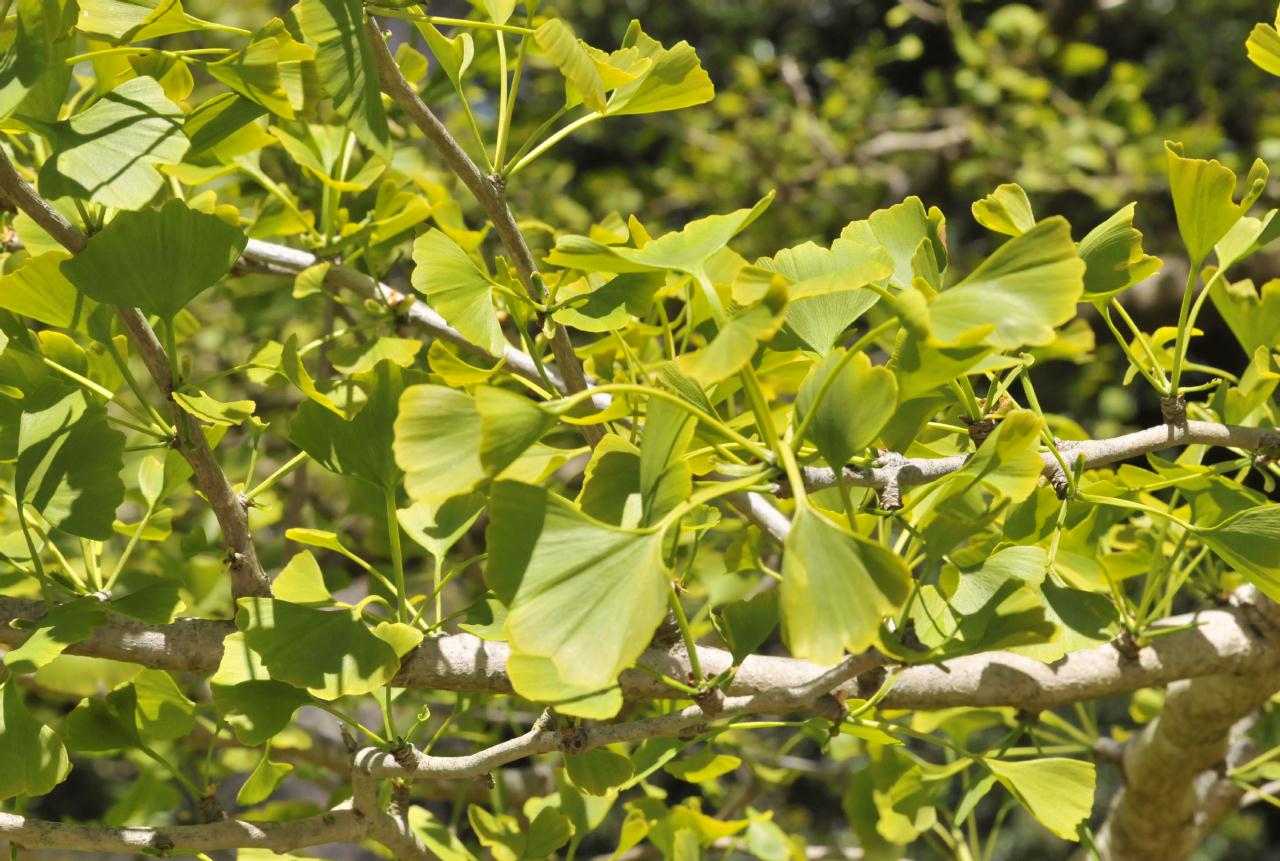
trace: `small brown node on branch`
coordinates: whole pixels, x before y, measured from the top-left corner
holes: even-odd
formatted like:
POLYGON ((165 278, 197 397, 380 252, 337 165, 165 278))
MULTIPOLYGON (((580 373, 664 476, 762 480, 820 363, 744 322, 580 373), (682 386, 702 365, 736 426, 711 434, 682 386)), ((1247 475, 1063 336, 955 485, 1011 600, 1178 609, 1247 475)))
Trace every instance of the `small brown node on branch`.
POLYGON ((149 841, 149 848, 155 852, 163 856, 175 848, 175 844, 171 837, 160 832, 153 835, 149 841))
POLYGON ((1136 660, 1141 652, 1141 646, 1131 630, 1126 629, 1122 631, 1112 640, 1112 644, 1121 655, 1130 660, 1136 660))
POLYGON ((345 724, 339 723, 338 727, 341 739, 345 748, 350 756, 354 756, 358 749, 355 738, 345 724))
POLYGON ((389 752, 393 759, 403 768, 408 771, 416 771, 417 763, 416 749, 411 743, 403 742, 389 752))
POLYGON ((589 737, 587 730, 581 727, 571 727, 560 730, 559 748, 562 753, 571 754, 578 754, 585 751, 589 737))
POLYGON ((1037 708, 1031 709, 1020 708, 1015 711, 1015 719, 1018 723, 1029 724, 1037 723, 1039 720, 1039 716, 1042 710, 1037 708))
POLYGON ((829 731, 833 738, 839 731, 839 726, 847 714, 847 709, 844 703, 833 694, 824 694, 816 699, 813 704, 813 710, 815 714, 829 721, 832 725, 829 731))
POLYGON ((1163 421, 1167 424, 1180 426, 1186 424, 1187 418, 1186 400, 1184 396, 1178 395, 1176 396, 1166 396, 1161 398, 1161 410, 1163 421))
POLYGON ((874 668, 855 677, 854 682, 854 688, 859 699, 867 699, 876 693, 882 686, 887 676, 887 668, 882 666, 874 668))
POLYGON ((226 814, 221 805, 214 794, 211 792, 200 799, 198 812, 202 822, 209 823, 220 821, 227 818, 226 814))
POLYGON ((710 725, 705 722, 698 722, 685 729, 678 737, 681 742, 690 742, 709 731, 710 725))
POLYGON ((963 418, 968 428, 968 433, 970 438, 976 446, 980 446, 994 431, 998 423, 998 419, 991 417, 986 417, 976 420, 972 420, 965 417, 963 418))
POLYGON ((695 703, 702 709, 703 713, 710 717, 716 717, 722 712, 725 698, 723 692, 718 688, 713 687, 692 696, 695 703))
POLYGON ((490 773, 486 773, 476 778, 485 785, 486 789, 491 790, 495 788, 496 784, 494 776, 490 773))

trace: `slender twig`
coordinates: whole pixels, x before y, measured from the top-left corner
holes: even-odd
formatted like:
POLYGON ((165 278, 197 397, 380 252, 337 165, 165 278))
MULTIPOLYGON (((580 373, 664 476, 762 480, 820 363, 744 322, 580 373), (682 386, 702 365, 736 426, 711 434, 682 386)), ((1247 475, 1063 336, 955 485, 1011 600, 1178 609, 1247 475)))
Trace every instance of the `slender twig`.
MULTIPOLYGON (((371 18, 366 21, 367 33, 377 67, 382 90, 398 104, 477 200, 493 225, 531 299, 538 303, 546 300, 535 259, 507 203, 504 180, 498 175, 486 176, 460 146, 444 125, 420 98, 415 88, 405 79, 389 50, 375 20, 371 18)), ((565 327, 556 326, 551 337, 552 350, 569 394, 585 391, 587 385, 581 363, 574 351, 565 327)), ((584 426, 583 431, 592 445, 599 441, 603 433, 597 426, 584 426)))
MULTIPOLYGON (((220 525, 227 548, 233 597, 270 595, 269 583, 260 563, 248 525, 247 512, 210 449, 202 432, 191 424, 189 416, 172 401, 173 383, 170 360, 146 317, 135 308, 119 307, 116 315, 128 333, 153 379, 165 396, 180 437, 190 442, 179 446, 179 451, 192 467, 198 486, 208 500, 220 525)), ((87 238, 21 178, 7 155, 0 150, 0 193, 74 255, 87 246, 87 238)))

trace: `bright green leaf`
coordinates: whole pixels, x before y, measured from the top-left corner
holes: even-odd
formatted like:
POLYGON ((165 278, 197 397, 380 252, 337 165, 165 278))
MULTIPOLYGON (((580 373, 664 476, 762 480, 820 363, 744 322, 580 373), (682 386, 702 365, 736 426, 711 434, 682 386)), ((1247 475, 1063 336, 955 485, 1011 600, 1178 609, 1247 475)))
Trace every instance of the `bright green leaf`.
POLYGON ((424 293, 432 307, 463 335, 492 354, 501 355, 506 344, 493 303, 491 282, 462 248, 441 230, 431 228, 415 240, 413 250, 414 269, 412 275, 413 286, 424 293))
POLYGON ((859 353, 836 370, 846 356, 844 350, 836 350, 817 363, 802 384, 795 403, 796 422, 803 421, 813 414, 807 433, 831 468, 842 468, 851 457, 872 445, 893 414, 897 404, 897 386, 893 372, 883 366, 873 366, 865 353, 859 353))
POLYGON ((941 293, 928 304, 932 334, 940 341, 953 342, 972 330, 987 326, 993 327, 986 340, 999 349, 1014 349, 1021 346, 1042 346, 1053 341, 1054 328, 1067 322, 1074 316, 1076 303, 1081 299, 1085 264, 1077 255, 1067 222, 1059 216, 1041 222, 1025 233, 1007 242, 975 269, 965 280, 941 293))
POLYGON ((65 779, 71 768, 65 747, 53 730, 39 722, 26 708, 17 681, 12 678, 0 687, 0 761, 5 764, 0 770, 0 801, 19 796, 35 797, 45 795, 65 779))
POLYGON ((972 205, 972 212, 976 221, 990 230, 1016 237, 1030 230, 1036 222, 1029 200, 1024 190, 1015 183, 999 185, 993 192, 972 205))
POLYGON ((1265 188, 1269 171, 1261 160, 1255 161, 1246 180, 1246 187, 1240 203, 1233 201, 1237 183, 1236 173, 1214 160, 1204 160, 1184 157, 1182 144, 1166 140, 1165 145, 1170 185, 1178 226, 1194 269, 1198 269, 1218 242, 1247 211, 1265 188))
MULTIPOLYGON (((565 682, 578 687, 606 688, 614 685, 621 671, 632 664, 643 652, 666 611, 667 571, 662 555, 661 532, 624 530, 591 520, 566 501, 541 489, 499 481, 491 494, 486 580, 500 596, 511 595, 506 628, 513 655, 527 655, 549 659, 565 682)), ((518 693, 524 680, 512 666, 512 682, 518 693)))
MULTIPOLYGON (((160 84, 151 77, 130 78, 76 115, 49 125, 53 153, 42 165, 39 176, 39 190, 48 198, 68 196, 122 209, 138 209, 148 203, 166 182, 156 167, 180 162, 190 145, 182 129, 182 110, 166 97, 160 84)), ((168 251, 162 246, 150 246, 139 257, 139 266, 149 261, 151 255, 168 251)))
POLYGON ((100 302, 138 309, 170 320, 194 298, 228 274, 248 241, 240 230, 217 217, 192 210, 181 201, 171 199, 161 209, 122 213, 90 239, 86 249, 62 264, 62 273, 81 291, 100 302))
POLYGON ((800 505, 785 543, 780 591, 784 637, 793 655, 825 665, 835 664, 846 652, 858 653, 876 642, 881 619, 899 608, 906 599, 912 577, 903 561, 887 548, 838 526, 809 504, 800 505))
POLYGON ((399 657, 389 644, 375 636, 353 611, 344 609, 329 611, 311 609, 284 601, 262 598, 244 598, 239 601, 236 622, 248 647, 257 654, 274 679, 303 687, 319 698, 329 700, 344 696, 368 693, 386 684, 399 669, 399 657))
POLYGON ((389 146, 389 132, 380 94, 377 71, 371 48, 366 41, 362 0, 300 0, 293 10, 306 41, 315 51, 316 67, 324 92, 332 98, 335 112, 346 121, 361 142, 376 152, 385 152, 389 146))
POLYGON ((1035 760, 1011 761, 990 759, 983 761, 1000 782, 1037 820, 1056 835, 1067 840, 1077 840, 1077 827, 1087 820, 1092 810, 1096 780, 1096 770, 1093 763, 1063 758, 1050 757, 1035 760))

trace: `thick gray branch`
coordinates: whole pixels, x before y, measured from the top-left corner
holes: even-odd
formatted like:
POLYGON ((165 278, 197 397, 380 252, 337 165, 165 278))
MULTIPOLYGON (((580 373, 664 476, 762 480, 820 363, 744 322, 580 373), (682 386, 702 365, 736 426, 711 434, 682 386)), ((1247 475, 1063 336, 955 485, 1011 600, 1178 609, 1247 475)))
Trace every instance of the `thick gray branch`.
MULTIPOLYGON (((1280 664, 1274 649, 1267 649, 1270 659, 1257 662, 1247 674, 1226 674, 1175 681, 1168 685, 1160 715, 1127 744, 1122 763, 1125 785, 1112 802, 1110 812, 1098 834, 1098 845, 1103 861, 1175 861, 1187 857, 1197 848, 1211 820, 1224 815, 1226 804, 1240 801, 1241 793, 1229 790, 1222 798, 1220 777, 1229 768, 1228 757, 1234 727, 1268 700, 1280 685, 1280 664)), ((1251 624, 1270 638, 1280 637, 1280 608, 1248 586, 1239 593, 1251 624)))
POLYGON ((103 853, 158 854, 241 848, 262 848, 280 852, 322 844, 355 842, 365 837, 367 824, 362 815, 348 807, 299 820, 279 822, 251 822, 240 820, 226 820, 208 824, 150 828, 133 826, 119 827, 68 824, 39 820, 0 812, 0 838, 18 847, 103 853))
MULTIPOLYGON (((1251 604, 1170 617, 1165 627, 1194 626, 1155 638, 1131 657, 1108 644, 1075 652, 1052 664, 1005 652, 990 652, 900 670, 898 680, 885 701, 885 707, 928 710, 968 706, 1007 706, 1042 709, 1171 683, 1176 680, 1226 674, 1245 674, 1270 666, 1276 657, 1278 642, 1260 632, 1251 619, 1251 604)), ((149 625, 113 616, 108 624, 97 629, 88 640, 69 646, 68 652, 136 663, 148 667, 211 674, 221 659, 223 637, 235 630, 230 622, 188 619, 168 625, 149 625)), ((399 687, 493 693, 512 692, 506 669, 508 647, 464 633, 428 639, 406 657, 392 685, 399 687)), ((812 682, 827 670, 803 660, 755 654, 744 661, 726 693, 732 697, 791 690, 812 682)), ((42 602, 0 596, 0 645, 17 646, 27 634, 8 626, 13 619, 39 619, 45 611, 42 602)), ((673 691, 647 673, 630 669, 619 678, 625 697, 634 700, 672 698, 673 691)), ((645 666, 683 679, 690 669, 684 654, 651 649, 641 657, 645 666)), ((698 647, 702 670, 716 674, 732 665, 731 654, 718 648, 698 647)), ((851 684, 839 689, 849 694, 851 684)))

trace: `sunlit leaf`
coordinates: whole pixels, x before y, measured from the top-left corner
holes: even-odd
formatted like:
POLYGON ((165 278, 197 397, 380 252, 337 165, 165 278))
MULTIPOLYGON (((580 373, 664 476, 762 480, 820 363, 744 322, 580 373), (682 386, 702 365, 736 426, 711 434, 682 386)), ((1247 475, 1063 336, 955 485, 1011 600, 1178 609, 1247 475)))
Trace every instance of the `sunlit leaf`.
POLYGON ((491 283, 467 253, 442 231, 432 228, 415 239, 413 250, 414 268, 412 276, 413 286, 425 294, 430 304, 460 333, 492 354, 501 355, 505 342, 493 303, 491 283))
POLYGON ((809 505, 805 504, 796 512, 784 551, 780 593, 784 637, 793 655, 825 665, 835 664, 846 652, 857 653, 876 643, 881 619, 899 608, 907 596, 911 579, 905 563, 890 550, 862 536, 852 534, 809 505))
POLYGON ((247 598, 239 600, 236 623, 244 635, 244 641, 260 658, 272 678, 305 688, 321 699, 331 700, 344 696, 368 693, 388 683, 399 669, 399 658, 391 645, 374 635, 355 612, 343 609, 329 611, 312 609, 280 600, 261 598, 247 598))
POLYGON ((1024 190, 1017 183, 1001 184, 993 192, 972 205, 972 212, 978 223, 993 231, 1016 237, 1030 230, 1036 222, 1029 200, 1024 190))
MULTIPOLYGON (((191 145, 182 130, 182 111, 166 97, 160 84, 150 76, 129 79, 76 115, 49 125, 53 153, 40 168, 39 190, 49 198, 67 196, 122 209, 137 209, 147 204, 165 183, 158 166, 179 163, 191 145)), ((148 249, 152 253, 165 250, 158 246, 148 249)))
POLYGON ((897 404, 897 386, 893 372, 884 366, 873 366, 865 353, 859 353, 847 362, 844 350, 836 350, 817 363, 802 384, 796 400, 795 413, 797 423, 809 419, 808 436, 831 467, 840 469, 853 456, 872 445, 891 417, 897 404))
MULTIPOLYGON (((641 655, 666 611, 666 567, 662 557, 662 534, 653 530, 624 530, 591 520, 566 501, 540 488, 498 481, 490 497, 491 520, 487 535, 489 550, 486 581, 510 607, 506 628, 513 655, 528 655, 550 660, 564 681, 573 686, 603 689, 614 685, 620 672, 641 655)), ((512 681, 518 693, 522 686, 522 675, 512 666, 512 681)))
POLYGON ((534 31, 534 39, 547 57, 563 74, 567 83, 589 109, 597 113, 605 113, 605 88, 598 69, 570 27, 562 19, 550 18, 534 31))
POLYGON ((358 0, 300 0, 293 10, 306 41, 315 51, 316 69, 325 93, 332 98, 335 111, 347 122, 360 141, 374 151, 385 152, 389 146, 389 133, 379 91, 378 76, 371 49, 366 40, 363 4, 358 0))
POLYGON ((1133 227, 1134 204, 1130 203, 1088 233, 1080 242, 1077 249, 1080 258, 1085 261, 1084 294, 1085 299, 1098 300, 1122 291, 1154 275, 1162 265, 1160 259, 1144 254, 1142 247, 1142 234, 1133 227))
POLYGON ((104 540, 112 536, 115 510, 123 499, 124 487, 120 476, 125 436, 108 425, 106 408, 88 398, 82 389, 69 391, 53 383, 28 393, 22 402, 17 437, 17 461, 12 486, 19 500, 35 509, 52 526, 84 538, 104 540))
POLYGON ((1077 827, 1088 819, 1092 809, 1096 779, 1096 769, 1094 763, 1062 758, 1050 757, 1032 760, 1016 761, 989 759, 983 761, 1000 782, 1037 820, 1056 835, 1067 840, 1077 840, 1077 827))
POLYGON ((1250 170, 1240 203, 1234 202, 1237 180, 1234 172, 1217 161, 1183 157, 1183 145, 1167 140, 1165 146, 1170 185, 1178 226, 1194 268, 1199 268, 1218 242, 1247 211, 1265 188, 1269 172, 1264 162, 1256 160, 1250 170))
POLYGON ((1053 328, 1071 320, 1082 294, 1085 264, 1077 254, 1067 222, 1059 216, 1045 220, 1001 246, 963 281, 941 293, 929 303, 930 326, 933 334, 939 341, 952 342, 974 329, 990 325, 987 342, 1002 349, 1049 344, 1053 338, 1053 328))
POLYGON ((195 297, 227 275, 248 241, 240 230, 217 217, 192 210, 181 201, 171 199, 161 209, 122 213, 90 240, 85 250, 61 264, 62 272, 81 291, 100 302, 139 309, 170 320, 195 297))
POLYGON ((19 796, 35 797, 45 795, 65 779, 71 768, 65 747, 54 731, 41 723, 27 710, 16 680, 12 678, 0 687, 0 760, 6 765, 0 771, 0 801, 19 796))

